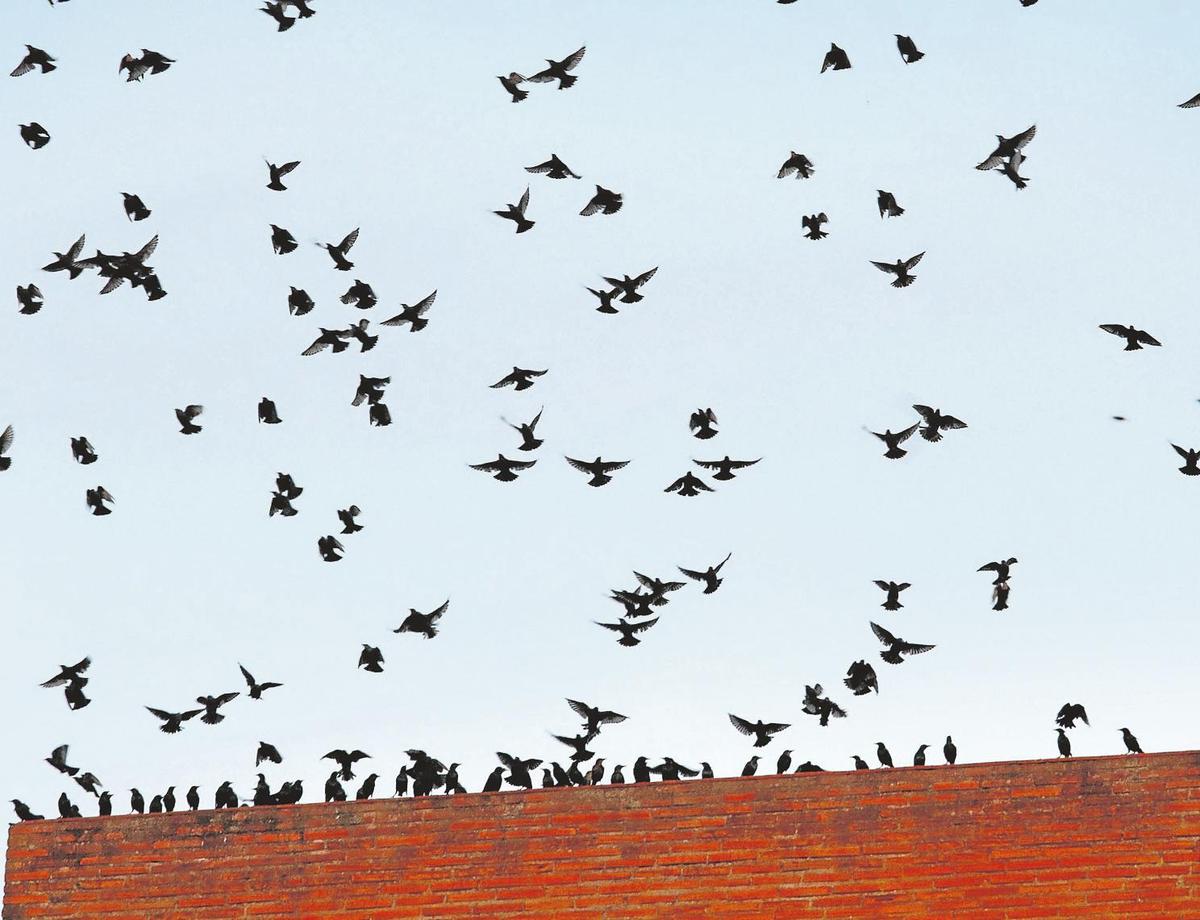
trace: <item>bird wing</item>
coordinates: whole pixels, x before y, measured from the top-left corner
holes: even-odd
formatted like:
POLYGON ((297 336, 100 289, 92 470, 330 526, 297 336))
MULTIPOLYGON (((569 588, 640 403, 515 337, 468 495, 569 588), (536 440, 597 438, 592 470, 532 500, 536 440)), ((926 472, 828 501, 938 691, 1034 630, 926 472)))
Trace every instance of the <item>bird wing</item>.
POLYGON ((448 598, 440 607, 426 615, 431 622, 436 622, 448 609, 450 601, 448 598))
POLYGON ((937 647, 931 644, 917 644, 904 642, 900 644, 897 651, 907 655, 912 655, 921 654, 937 647))
POLYGON ((653 278, 659 268, 657 266, 637 276, 633 280, 632 287, 636 290, 653 278))
POLYGON ((764 731, 769 734, 774 734, 782 731, 790 727, 790 723, 766 723, 764 726, 764 731))
POLYGON ((525 461, 509 460, 507 465, 511 469, 522 470, 527 469, 536 464, 536 460, 525 461))
POLYGON ((666 492, 681 491, 685 483, 685 477, 680 477, 663 490, 666 492))
POLYGON ((136 253, 134 254, 134 258, 139 262, 143 262, 155 253, 159 240, 157 233, 136 253))
POLYGON ((748 736, 755 734, 754 726, 749 721, 730 713, 729 718, 732 725, 741 733, 748 736))
POLYGON ((114 502, 115 500, 111 494, 102 486, 97 486, 96 493, 99 498, 105 501, 114 502))
POLYGON ((13 77, 19 77, 33 70, 35 65, 28 54, 9 75, 13 77))
POLYGON ((593 472, 592 467, 586 462, 565 456, 564 458, 571 467, 581 472, 589 473, 589 474, 593 472))
POLYGON ((560 63, 563 69, 569 71, 578 65, 583 58, 586 52, 586 46, 583 46, 560 63))
POLYGON ((302 352, 302 356, 310 356, 318 353, 328 347, 330 347, 330 343, 321 336, 315 342, 302 352))
POLYGON ((345 256, 355 244, 359 234, 359 228, 358 228, 346 235, 341 242, 336 248, 345 256))
POLYGON ((67 258, 71 261, 76 261, 78 258, 85 244, 86 236, 82 234, 79 239, 73 244, 66 254, 67 258))
POLYGON ((13 425, 9 424, 0 435, 0 454, 7 453, 13 443, 14 435, 13 425))
POLYGON ((999 572, 1001 567, 1000 562, 992 562, 981 566, 976 570, 979 572, 990 571, 999 572))
POLYGON ((676 768, 681 775, 689 777, 693 777, 698 775, 699 771, 676 763, 676 768))
POLYGON ((693 477, 692 487, 699 490, 711 492, 715 490, 698 478, 693 477))
POLYGON ((488 462, 477 464, 468 464, 469 467, 476 470, 492 473, 501 471, 504 467, 497 462, 499 461, 488 461, 488 462))
POLYGON ((1036 125, 1032 125, 1031 127, 1012 138, 1013 145, 1018 150, 1022 149, 1036 136, 1036 125))
POLYGON ((1082 719, 1085 724, 1090 724, 1085 709, 1082 704, 1076 704, 1075 709, 1077 716, 1082 719))
POLYGON ((628 465, 631 461, 604 461, 599 466, 600 471, 606 474, 623 468, 628 465))
POLYGON ((647 630, 657 622, 659 618, 654 618, 629 627, 631 632, 643 632, 647 630))
POLYGON ((910 427, 899 432, 894 435, 896 445, 904 442, 916 432, 919 426, 919 423, 915 423, 910 427))
POLYGON ((636 571, 632 572, 640 584, 650 590, 655 590, 655 581, 647 576, 636 571))
POLYGON ((238 692, 230 692, 219 695, 215 699, 215 705, 218 706, 223 705, 231 701, 241 694, 238 692))
POLYGON ((300 161, 291 161, 275 168, 277 175, 281 177, 288 174, 300 165, 300 161))
POLYGON ((729 468, 734 469, 740 469, 752 466, 759 462, 761 458, 750 461, 733 460, 728 463, 729 468))
POLYGON ((1182 108, 1194 108, 1200 106, 1200 94, 1198 94, 1177 107, 1182 108))
POLYGON ((588 706, 585 703, 567 698, 568 705, 579 715, 585 719, 591 720, 593 713, 598 711, 588 706))
POLYGON ((926 424, 930 424, 936 410, 926 405, 914 404, 913 409, 919 413, 926 424))
POLYGON ((539 422, 545 407, 542 407, 534 418, 529 424, 530 429, 536 428, 536 426, 539 422))
POLYGON ((168 721, 175 718, 175 714, 163 710, 150 707, 145 707, 154 715, 164 721, 168 721))
POLYGON ((515 372, 507 375, 497 382, 491 385, 490 388, 500 388, 516 384, 518 378, 515 372))
POLYGON ((547 161, 524 169, 529 173, 542 174, 548 173, 554 166, 553 161, 547 161))
POLYGON ((1143 344, 1154 346, 1161 346, 1161 343, 1148 333, 1140 330, 1135 333, 1135 339, 1143 344))
POLYGON ((74 665, 70 667, 70 670, 80 673, 86 672, 90 666, 91 662, 90 657, 86 657, 74 665))
POLYGON ((876 267, 880 270, 889 273, 897 273, 894 264, 879 262, 872 260, 868 260, 876 267))
POLYGON ((895 644, 896 638, 887 630, 872 621, 870 624, 874 633, 880 641, 886 644, 891 645, 895 644))
POLYGON ((874 584, 882 590, 886 591, 890 591, 891 589, 890 583, 882 580, 874 580, 874 584))
POLYGON ((694 570, 690 570, 682 567, 677 567, 681 573, 694 580, 698 581, 702 581, 706 578, 705 574, 694 570))
POLYGON ((940 427, 950 429, 963 429, 968 427, 966 423, 952 416, 944 415, 942 419, 940 427))
MULTIPOLYGON (((551 733, 551 736, 565 745, 575 748, 580 746, 576 744, 576 739, 572 737, 561 736, 556 734, 551 733)), ((585 740, 584 744, 586 744, 585 740)))
POLYGON ((122 285, 126 280, 124 276, 120 275, 112 276, 99 293, 102 295, 110 293, 114 291, 122 285))
POLYGON ((434 290, 431 294, 413 306, 412 308, 418 316, 424 315, 436 300, 438 290, 434 290))
POLYGON ((348 755, 348 759, 352 764, 362 759, 369 759, 370 755, 360 750, 356 749, 348 755))
POLYGON ((1130 328, 1120 324, 1100 324, 1099 328, 1111 334, 1123 337, 1129 333, 1130 328))
POLYGON ((603 207, 601 197, 598 192, 579 213, 582 216, 590 216, 594 214, 603 207))
POLYGON ((916 266, 922 259, 926 252, 923 251, 915 255, 904 262, 904 267, 906 270, 910 270, 916 266))
POLYGON ((511 770, 520 764, 519 760, 511 755, 503 752, 496 752, 496 755, 504 766, 511 770))
POLYGON ((616 623, 604 623, 597 621, 593 621, 594 625, 599 625, 613 631, 621 632, 623 628, 622 624, 616 623))
POLYGON ((1190 451, 1183 449, 1177 445, 1173 444, 1171 445, 1174 449, 1180 456, 1186 460, 1191 460, 1190 451))

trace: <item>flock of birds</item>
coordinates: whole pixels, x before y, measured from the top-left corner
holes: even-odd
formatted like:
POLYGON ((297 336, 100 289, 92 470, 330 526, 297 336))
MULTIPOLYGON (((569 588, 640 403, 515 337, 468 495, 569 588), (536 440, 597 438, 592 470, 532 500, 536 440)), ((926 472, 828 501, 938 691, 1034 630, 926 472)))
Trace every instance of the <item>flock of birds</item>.
MULTIPOLYGON (((577 734, 550 734, 569 750, 568 765, 497 752, 498 764, 483 783, 483 792, 533 788, 539 767, 543 787, 617 784, 715 776, 709 762, 692 768, 666 756, 655 766, 643 755, 629 765, 605 766, 605 758, 588 749, 605 727, 625 722, 628 716, 568 698, 570 708, 583 722, 577 734)), ((608 592, 622 611, 616 622, 594 622, 619 635, 620 646, 637 647, 676 593, 693 580, 710 596, 721 587, 731 552, 715 565, 678 569, 685 580, 665 580, 634 571, 635 584, 608 592)), ((156 234, 136 252, 84 254, 85 234, 42 268, 74 280, 91 270, 104 280, 100 295, 112 294, 127 283, 152 302, 168 296, 150 260, 159 242, 156 234)), ((283 683, 259 680, 239 664, 246 690, 198 696, 195 708, 173 710, 146 706, 163 733, 178 734, 194 719, 212 727, 226 720, 223 708, 243 695, 255 702, 283 683)), ((395 778, 395 796, 464 793, 458 762, 446 763, 414 748, 395 778)), ((915 433, 933 445, 948 431, 966 429, 964 421, 929 405, 916 404, 917 421, 896 431, 872 432, 886 447, 883 457, 897 461, 909 453, 902 445, 915 433)), ((536 434, 545 407, 527 422, 505 422, 520 435, 520 461, 503 455, 469 466, 502 482, 512 482, 538 462, 536 454, 545 441, 536 434)), ((528 98, 527 85, 556 84, 560 92, 576 85, 586 46, 526 77, 515 71, 498 78, 513 104, 528 98)), ((252 795, 243 798, 227 780, 214 790, 215 808, 294 804, 304 796, 302 779, 284 782, 275 791, 260 771, 252 795)), ((1029 183, 1020 173, 1037 125, 1008 137, 997 135, 995 148, 975 169, 1000 172, 1020 191, 1029 183)), ((636 275, 602 276, 606 287, 588 288, 606 315, 645 299, 641 291, 657 274, 657 266, 636 275)), ((365 317, 345 328, 319 328, 317 338, 301 354, 342 353, 355 341, 361 354, 378 343, 365 317)), ((69 746, 63 743, 45 761, 97 799, 98 814, 112 814, 112 795, 96 775, 68 764, 69 746)), ((86 657, 41 684, 61 691, 72 711, 86 707, 91 659, 86 657)), ((351 406, 367 405, 370 425, 388 426, 392 418, 383 397, 391 378, 360 375, 351 406)), ((337 749, 324 756, 337 764, 324 785, 324 801, 346 801, 355 763, 371 757, 363 751, 337 749)), ((934 644, 907 641, 875 621, 868 622, 884 661, 895 666, 934 649, 934 644)), ((318 552, 325 562, 339 562, 346 550, 338 538, 363 531, 358 505, 336 510, 341 532, 318 537, 318 552)), ((165 73, 177 62, 154 50, 122 56, 118 69, 129 83, 165 73)), ((819 684, 806 685, 801 711, 823 726, 848 714, 819 684)), ((316 14, 311 0, 268 0, 262 9, 283 32, 316 14)), ((413 608, 393 632, 435 639, 450 599, 426 613, 413 608)), ((287 472, 278 472, 267 515, 295 516, 302 489, 287 472)), ((379 324, 416 333, 426 329, 436 290, 379 324)), ((594 487, 604 487, 630 460, 565 458, 594 487)), ((730 715, 729 723, 761 749, 792 725, 730 715)), ((1008 608, 1013 557, 981 565, 978 571, 992 574, 992 610, 1008 608)), ((842 683, 856 697, 880 692, 876 669, 864 658, 851 662, 842 683)), ((692 461, 715 481, 726 483, 762 460, 724 457, 692 461)), ((1089 720, 1083 705, 1067 703, 1055 717, 1059 756, 1072 756, 1068 731, 1089 720)), ((907 258, 871 262, 900 289, 912 285, 924 251, 907 258)), ((624 207, 624 195, 598 184, 579 215, 613 215, 624 207)), ((131 812, 169 813, 176 808, 175 785, 146 801, 140 789, 129 789, 131 812)), ((10 75, 49 74, 58 67, 55 57, 30 44, 10 75)), ((528 186, 516 202, 494 212, 522 234, 534 228, 528 186)), ((351 254, 360 233, 356 227, 336 242, 321 243, 337 271, 352 272, 351 254)), ((717 414, 710 406, 693 411, 687 425, 695 439, 707 441, 719 435, 717 414)), ((1132 326, 1105 324, 1099 328, 1124 339, 1126 352, 1162 344, 1150 334, 1132 326)), ((356 277, 340 301, 365 312, 379 303, 372 285, 356 277)), ((490 387, 528 390, 549 370, 515 367, 490 387)), ((581 179, 556 153, 525 171, 552 180, 581 179)), ((687 498, 714 489, 690 468, 663 489, 687 498)), ((778 178, 810 179, 816 169, 807 155, 793 150, 778 171, 778 178)), ((301 161, 267 162, 268 189, 281 194, 301 161)), ((47 303, 36 283, 17 286, 18 313, 33 316, 47 303)), ((876 579, 886 612, 898 612, 910 583, 876 579)), ((114 498, 101 484, 86 490, 85 503, 95 517, 111 514, 114 498)), ((174 409, 181 435, 202 433, 200 403, 174 409)), ((100 454, 85 435, 70 436, 71 455, 81 466, 97 463, 100 454)), ((302 287, 291 286, 286 308, 297 318, 313 311, 317 304, 302 287)), ((146 221, 154 213, 137 194, 123 191, 123 209, 130 222, 146 221)), ((300 247, 290 230, 270 224, 270 246, 281 257, 300 247)), ((50 143, 51 134, 36 121, 19 126, 21 139, 34 151, 50 143)), ((357 667, 376 674, 385 670, 382 649, 363 642, 357 667)), ((892 191, 876 190, 880 219, 901 217, 905 212, 892 191)), ((834 44, 822 60, 821 73, 851 68, 848 52, 834 44)), ((823 771, 809 759, 793 768, 792 749, 783 750, 776 759, 776 773, 823 771)), ((894 36, 904 64, 916 64, 925 56, 909 35, 894 36)), ((827 214, 804 215, 804 236, 815 241, 826 237, 827 214)), ((0 434, 0 472, 11 468, 14 430, 10 424, 0 434)), ((255 753, 255 767, 284 762, 278 747, 263 740, 255 753)), ((258 404, 258 421, 272 426, 283 422, 275 402, 265 395, 258 404)), ((1200 451, 1172 445, 1185 462, 1181 473, 1200 476, 1200 451)), ((355 800, 371 799, 380 775, 371 772, 354 791, 355 800)), ((64 791, 57 804, 60 817, 79 817, 81 812, 64 791)), ((1128 728, 1120 728, 1128 754, 1142 754, 1140 743, 1128 728)), ((200 785, 191 785, 183 796, 188 809, 200 808, 200 785)), ((44 817, 14 798, 16 816, 23 821, 44 817)), ((884 743, 876 743, 880 767, 894 767, 893 757, 884 743)), ((946 764, 955 764, 958 750, 949 735, 942 749, 946 764)), ((755 776, 762 755, 753 755, 740 775, 755 776)), ((926 743, 913 754, 913 766, 926 766, 926 743)), ((854 754, 854 769, 871 769, 865 759, 854 754)), ((1200 107, 1200 93, 1180 106, 1200 107)))

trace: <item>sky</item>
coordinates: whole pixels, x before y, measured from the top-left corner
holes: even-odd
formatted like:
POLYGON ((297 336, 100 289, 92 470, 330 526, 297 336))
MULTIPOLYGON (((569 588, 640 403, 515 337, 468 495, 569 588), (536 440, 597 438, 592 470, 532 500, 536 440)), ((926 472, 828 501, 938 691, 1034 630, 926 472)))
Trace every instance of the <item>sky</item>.
POLYGON ((199 784, 206 804, 224 779, 249 796, 260 739, 284 753, 268 780, 305 779, 307 802, 319 797, 331 748, 364 749, 385 791, 411 747, 454 762, 474 792, 504 752, 565 762, 569 751, 548 736, 580 728, 567 696, 628 714, 593 744, 609 765, 665 755, 734 776, 754 750, 726 714, 793 724, 764 752, 844 770, 884 740, 898 763, 953 734, 963 762, 1055 757, 1054 715, 1066 701, 1084 703, 1092 722, 1071 734, 1077 756, 1122 752, 1119 726, 1130 726, 1148 752, 1195 748, 1195 517, 1200 481, 1180 475, 1171 443, 1200 448, 1200 326, 1192 276, 1200 112, 1175 107, 1200 90, 1193 50, 1200 8, 1184 3, 832 2, 551 3, 313 2, 318 14, 280 35, 255 2, 23 1, 0 4, 0 34, 14 67, 28 42, 57 57, 58 70, 5 81, 0 97, 3 287, 38 283, 47 303, 35 317, 0 311, 0 426, 14 424, 13 467, 0 475, 1 695, 6 733, 0 792, 50 816, 62 790, 93 815, 94 800, 41 761, 60 743, 127 808, 128 793, 199 784), (733 552, 717 594, 680 589, 636 649, 592 623, 620 613, 607 591, 633 587, 633 570, 668 579, 733 552), (135 250, 157 233, 162 301, 39 270, 83 232, 90 253, 135 250), (182 710, 197 696, 245 689, 237 664, 285 687, 227 705, 225 722, 165 736, 144 706, 182 710), (893 463, 870 431, 908 427, 915 402, 939 407, 970 425, 893 463), (468 468, 521 442, 501 418, 526 422, 544 405, 536 467, 507 484, 468 468), (692 461, 730 456, 762 462, 695 499, 662 492, 692 461), (514 106, 495 75, 532 71, 587 45, 571 90, 538 84, 514 106), (996 142, 1033 124, 1024 191, 975 167, 996 142), (381 338, 372 352, 300 356, 320 327, 343 327, 365 315, 381 338), (643 302, 603 316, 585 286, 657 266, 643 302), (39 682, 88 654, 91 706, 75 713, 39 682), (360 374, 390 377, 391 427, 375 429, 351 402, 360 374), (363 513, 341 563, 322 563, 315 540, 340 528, 334 512, 355 502, 363 513), (894 667, 879 660, 870 620, 935 650, 894 667), (823 728, 800 710, 805 685, 820 682, 850 715, 823 728), (116 64, 144 46, 178 61, 165 73, 127 84, 116 64), (451 599, 436 640, 393 634, 410 607, 428 611, 451 599), (1015 556, 1009 611, 994 613, 983 563, 1015 556), (428 328, 416 334, 377 323, 437 289, 428 328), (352 272, 340 273, 314 244, 360 227, 352 272), (277 471, 303 486, 296 518, 267 517, 277 471), (914 286, 898 291, 871 264, 924 252, 914 286), (601 490, 561 457, 631 459, 601 490), (855 699, 840 681, 856 658, 874 662, 881 693, 855 699), (1164 345, 1128 354, 1098 323, 1135 324, 1164 345), (521 235, 492 214, 529 188, 534 229, 521 235), (625 195, 618 215, 579 217, 596 182, 625 195), (337 300, 355 277, 373 284, 381 304, 365 314, 337 300), (514 366, 549 370, 528 392, 488 388, 514 366), (875 578, 911 582, 901 612, 883 612, 875 578), (554 153, 584 178, 555 181, 522 170, 554 153), (711 405, 721 433, 707 443, 690 437, 689 413, 711 405), (284 193, 268 191, 265 161, 301 160, 284 193), (91 517, 83 493, 101 483, 116 497, 110 517, 91 517), (775 178, 792 149, 816 164, 806 181, 775 178), (202 434, 181 436, 173 409, 202 403, 202 434), (269 224, 288 227, 302 245, 287 257, 271 252, 269 224), (318 305, 307 317, 287 314, 289 285, 306 288, 318 305), (50 145, 31 152, 16 131, 32 119, 50 130, 50 145), (362 642, 383 649, 384 674, 355 669, 362 642), (852 70, 818 73, 831 41, 848 51, 852 70), (827 212, 827 240, 804 239, 801 215, 827 212), (75 465, 68 438, 87 435, 101 460, 75 465), (892 190, 907 213, 881 221, 875 190, 892 190), (153 216, 128 223, 120 192, 140 194, 153 216), (911 34, 926 58, 906 67, 893 33, 911 34), (276 400, 283 425, 256 424, 261 396, 276 400))

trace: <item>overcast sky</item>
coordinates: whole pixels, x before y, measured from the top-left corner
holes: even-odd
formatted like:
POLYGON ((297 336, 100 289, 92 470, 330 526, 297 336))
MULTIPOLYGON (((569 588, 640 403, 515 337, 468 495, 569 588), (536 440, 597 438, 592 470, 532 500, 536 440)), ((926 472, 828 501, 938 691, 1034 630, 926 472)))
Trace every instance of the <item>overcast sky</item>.
POLYGON ((63 789, 92 814, 96 803, 41 761, 56 744, 71 743, 70 763, 97 774, 126 812, 130 785, 151 794, 199 782, 206 805, 222 779, 250 794, 258 740, 274 742, 286 758, 270 782, 304 777, 308 801, 320 795, 330 748, 363 748, 386 790, 411 746, 462 764, 463 782, 476 791, 502 751, 565 762, 568 750, 547 736, 579 728, 566 696, 629 714, 594 743, 610 766, 646 754, 736 774, 753 750, 726 714, 794 723, 768 750, 841 770, 885 740, 899 764, 953 733, 963 762, 1055 756, 1053 715, 1065 701, 1085 703, 1092 723, 1071 735, 1077 754, 1119 753, 1125 724, 1150 752, 1195 747, 1196 525, 1200 480, 1181 477, 1171 443, 1200 447, 1200 325, 1194 290, 1199 112, 1175 107, 1200 90, 1194 51, 1200 8, 1184 3, 1041 2, 716 2, 447 3, 315 0, 316 16, 279 35, 257 4, 78 0, 59 6, 24 0, 0 4, 0 31, 11 68, 29 41, 59 59, 56 72, 7 79, 0 94, 3 288, 37 282, 47 303, 37 316, 0 313, 0 426, 14 424, 13 467, 0 475, 0 554, 4 575, 0 686, 6 728, 0 792, 50 816, 63 789), (717 562, 734 553, 713 596, 689 583, 634 649, 591 623, 620 613, 607 590, 717 562), (94 272, 73 282, 39 268, 86 231, 88 252, 134 250, 158 233, 154 264, 169 296, 153 304, 127 286, 102 298, 94 272), (384 329, 373 352, 300 357, 319 328, 385 318, 438 289, 426 330, 384 329), (286 687, 226 706, 227 721, 166 736, 144 706, 184 710, 196 696, 244 689, 237 663, 286 687), (892 463, 867 431, 911 425, 914 402, 937 406, 970 424, 892 463), (517 450, 520 437, 500 420, 527 421, 544 405, 537 466, 510 484, 466 467, 517 450), (696 457, 763 458, 762 463, 692 500, 662 492, 696 457), (535 70, 587 44, 573 89, 539 85, 514 106, 495 75, 535 70), (1022 190, 975 167, 996 141, 1036 123, 1022 190), (642 303, 602 316, 584 285, 656 267, 642 303), (38 683, 89 654, 91 707, 75 712, 38 683), (388 376, 392 427, 374 429, 350 402, 360 375, 388 376), (882 663, 870 620, 937 649, 897 667, 882 663), (364 511, 340 564, 322 563, 315 546, 351 502, 364 511), (821 682, 851 715, 825 729, 799 711, 805 684, 821 682), (168 72, 129 85, 116 64, 145 46, 177 60, 168 72), (592 490, 562 455, 632 460, 606 488, 592 490), (410 607, 427 610, 451 599, 436 640, 392 634, 410 607), (1015 556, 1010 611, 994 613, 983 562, 1015 556), (294 519, 266 516, 278 471, 304 487, 294 519), (923 252, 914 286, 900 291, 869 264, 923 252), (875 663, 880 695, 854 699, 840 680, 858 657, 875 663), (1098 323, 1147 328, 1164 346, 1129 354, 1098 323), (340 273, 313 241, 336 241, 360 226, 352 273, 340 273), (626 196, 617 216, 578 217, 597 182, 626 196), (550 371, 525 393, 487 388, 515 365, 550 371), (356 277, 373 284, 381 305, 364 314, 336 299, 356 277), (527 234, 491 215, 530 186, 527 234), (283 194, 267 190, 264 159, 302 161, 283 194), (554 152, 584 178, 555 181, 523 171, 554 152), (902 612, 886 613, 873 579, 911 581, 902 612), (693 440, 687 416, 711 405, 720 421, 717 439, 693 440), (774 177, 792 149, 816 164, 807 182, 774 177), (101 483, 116 497, 112 516, 91 517, 83 493, 101 483), (269 223, 288 227, 303 245, 288 257, 272 254, 269 223), (181 436, 173 409, 203 403, 202 434, 181 436), (288 285, 307 288, 318 308, 301 319, 287 314, 288 285), (35 119, 53 135, 44 150, 27 150, 16 127, 35 119), (101 456, 91 467, 73 463, 68 438, 86 434, 101 456), (848 50, 852 70, 817 73, 831 41, 848 50), (384 674, 355 670, 362 642, 382 647, 384 674), (883 222, 874 203, 877 189, 892 190, 907 213, 883 222), (906 67, 895 48, 894 33, 910 34, 927 57, 906 67), (803 239, 801 216, 826 211, 828 240, 803 239), (129 224, 120 192, 139 193, 154 214, 129 224), (255 423, 261 396, 276 400, 283 425, 255 423))

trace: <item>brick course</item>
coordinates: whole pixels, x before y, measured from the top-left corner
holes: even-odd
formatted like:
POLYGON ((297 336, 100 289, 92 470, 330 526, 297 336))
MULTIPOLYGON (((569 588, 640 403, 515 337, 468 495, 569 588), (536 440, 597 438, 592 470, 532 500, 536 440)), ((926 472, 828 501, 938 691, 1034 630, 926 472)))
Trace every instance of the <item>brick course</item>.
POLYGON ((33 822, 12 826, 9 836, 3 918, 217 918, 580 917, 744 917, 885 918, 926 916, 1015 918, 1200 917, 1200 752, 759 777, 601 787, 33 822))

